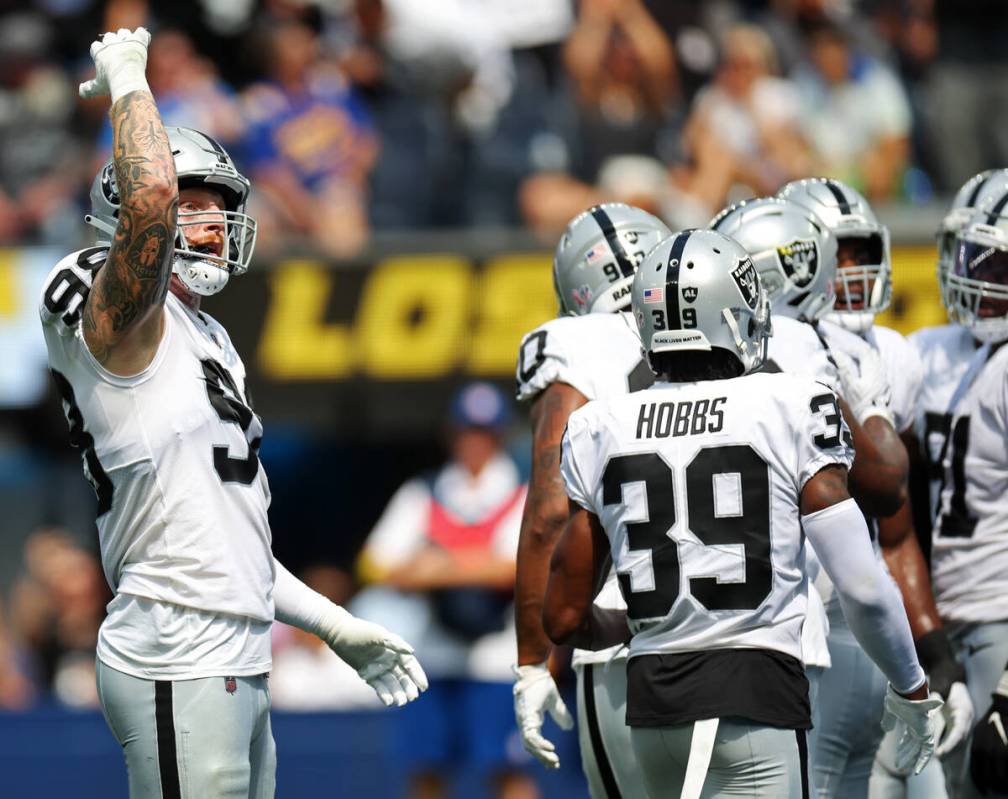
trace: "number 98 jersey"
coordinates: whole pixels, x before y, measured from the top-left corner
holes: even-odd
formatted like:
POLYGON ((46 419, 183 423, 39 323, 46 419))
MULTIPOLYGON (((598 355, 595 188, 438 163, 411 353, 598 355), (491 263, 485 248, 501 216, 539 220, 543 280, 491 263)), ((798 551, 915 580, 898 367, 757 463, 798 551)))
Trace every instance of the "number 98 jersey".
POLYGON ((267 513, 270 497, 268 483, 257 456, 263 424, 251 408, 245 386, 245 369, 224 328, 205 314, 192 311, 169 292, 164 305, 164 334, 152 363, 136 376, 120 377, 105 370, 91 355, 81 333, 81 315, 93 276, 105 261, 106 249, 93 248, 66 256, 46 278, 40 310, 50 365, 69 422, 72 443, 81 450, 85 473, 98 497, 97 519, 103 568, 113 591, 191 608, 269 622, 273 620, 272 589, 274 573, 267 513))
POLYGON ((656 383, 654 388, 602 402, 590 402, 571 415, 563 442, 561 468, 569 496, 600 519, 608 537, 633 636, 629 656, 743 648, 776 650, 801 660, 800 634, 808 598, 804 540, 800 526, 799 497, 804 484, 827 464, 850 467, 853 459, 850 437, 832 390, 810 379, 782 373, 757 373, 739 378, 683 384, 656 383))

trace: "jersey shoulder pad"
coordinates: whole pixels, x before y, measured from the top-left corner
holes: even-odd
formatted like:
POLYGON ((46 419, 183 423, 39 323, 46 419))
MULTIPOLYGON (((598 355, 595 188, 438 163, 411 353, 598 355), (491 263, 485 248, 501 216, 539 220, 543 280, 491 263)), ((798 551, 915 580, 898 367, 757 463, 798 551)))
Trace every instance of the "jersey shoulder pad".
POLYGON ((75 330, 80 320, 85 301, 90 291, 95 273, 104 265, 109 250, 105 247, 93 247, 71 253, 60 260, 47 277, 43 285, 40 300, 40 316, 43 324, 57 328, 62 332, 75 330))
POLYGON ((960 325, 947 324, 919 329, 909 334, 908 339, 920 354, 929 350, 946 346, 950 343, 969 337, 969 332, 960 325))

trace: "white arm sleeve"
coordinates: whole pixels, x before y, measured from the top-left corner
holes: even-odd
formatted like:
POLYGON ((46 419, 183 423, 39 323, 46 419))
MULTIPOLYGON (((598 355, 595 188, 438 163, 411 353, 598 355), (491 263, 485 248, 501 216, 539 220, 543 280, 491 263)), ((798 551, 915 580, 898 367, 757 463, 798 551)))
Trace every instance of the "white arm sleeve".
POLYGON ((852 498, 801 518, 802 526, 824 569, 834 583, 845 619, 862 647, 883 672, 897 693, 907 694, 921 686, 925 678, 916 654, 908 621, 899 592, 876 558, 863 514, 852 498))
POLYGON ((274 558, 276 575, 273 593, 276 620, 314 634, 330 644, 335 640, 342 621, 351 615, 345 610, 300 581, 274 558))

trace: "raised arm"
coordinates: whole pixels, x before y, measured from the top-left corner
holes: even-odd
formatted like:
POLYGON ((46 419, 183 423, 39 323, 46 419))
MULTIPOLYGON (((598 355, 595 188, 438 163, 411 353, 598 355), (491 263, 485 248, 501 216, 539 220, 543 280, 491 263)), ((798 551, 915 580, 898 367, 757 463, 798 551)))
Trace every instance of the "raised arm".
POLYGON ((133 33, 125 30, 105 35, 90 48, 96 67, 96 79, 80 87, 84 97, 110 93, 115 187, 120 201, 118 221, 105 266, 98 272, 85 305, 82 324, 84 340, 97 361, 114 374, 135 375, 151 362, 161 339, 163 324, 162 308, 170 280, 175 235, 178 189, 174 161, 165 130, 144 75, 149 34, 142 27, 133 33))

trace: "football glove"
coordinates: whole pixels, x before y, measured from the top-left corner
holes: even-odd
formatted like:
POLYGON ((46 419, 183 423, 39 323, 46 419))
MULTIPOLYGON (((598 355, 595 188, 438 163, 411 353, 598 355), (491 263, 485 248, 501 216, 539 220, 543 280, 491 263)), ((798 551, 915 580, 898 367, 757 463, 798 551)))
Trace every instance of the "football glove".
POLYGON ((896 736, 895 768, 899 771, 908 771, 913 774, 920 774, 935 750, 937 715, 944 702, 936 695, 932 695, 926 700, 910 700, 897 694, 889 684, 886 693, 882 726, 884 730, 894 732, 896 736))
POLYGON ((873 416, 883 417, 892 425, 894 420, 890 405, 890 390, 883 361, 877 352, 871 349, 867 349, 860 355, 857 364, 846 352, 832 351, 837 368, 843 396, 860 424, 873 416))
POLYGON ((139 27, 134 32, 123 28, 114 33, 105 33, 91 44, 90 53, 96 67, 96 77, 79 85, 79 93, 82 98, 91 98, 109 94, 113 103, 131 91, 150 90, 145 75, 148 45, 151 37, 146 29, 139 27))
POLYGON ((1008 793, 1008 696, 994 693, 991 707, 974 728, 970 754, 970 772, 974 784, 985 796, 990 790, 999 793, 1008 793))
POLYGON ((966 675, 963 667, 956 659, 944 629, 936 629, 924 635, 915 642, 920 661, 928 675, 930 691, 939 695, 945 702, 941 712, 944 722, 944 731, 938 734, 938 744, 934 754, 939 757, 944 757, 965 739, 973 725, 975 713, 970 696, 965 684, 966 675))
POLYGON ((338 656, 356 670, 359 676, 367 682, 386 706, 402 706, 416 699, 429 686, 426 675, 413 653, 413 648, 401 638, 377 624, 360 619, 336 606, 337 613, 331 611, 323 639, 338 656))
POLYGON ((561 696, 545 662, 541 664, 518 666, 514 668, 517 679, 513 687, 515 716, 524 748, 546 767, 553 769, 558 768, 560 763, 554 744, 542 736, 542 727, 547 711, 562 730, 570 730, 573 726, 573 719, 561 696))

